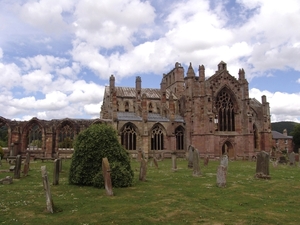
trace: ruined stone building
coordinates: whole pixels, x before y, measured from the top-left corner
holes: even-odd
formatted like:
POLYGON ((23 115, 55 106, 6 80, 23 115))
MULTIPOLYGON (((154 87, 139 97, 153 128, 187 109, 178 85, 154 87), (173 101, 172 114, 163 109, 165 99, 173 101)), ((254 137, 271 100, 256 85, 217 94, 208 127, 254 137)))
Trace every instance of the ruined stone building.
POLYGON ((6 143, 0 143, 4 148, 6 155, 24 154, 29 152, 36 156, 49 157, 72 154, 73 150, 72 142, 78 133, 95 123, 109 123, 116 129, 121 143, 127 150, 136 150, 141 149, 147 154, 155 152, 174 151, 185 154, 190 144, 198 149, 201 155, 209 155, 213 157, 217 157, 226 152, 232 158, 241 156, 252 157, 258 151, 264 150, 269 151, 273 148, 269 104, 265 96, 262 96, 261 102, 249 97, 248 86, 244 70, 240 68, 237 79, 228 72, 226 63, 220 62, 214 75, 206 78, 204 65, 200 66, 197 76, 190 64, 186 73, 180 63, 176 63, 174 68, 162 77, 160 88, 143 88, 141 77, 136 77, 135 87, 116 87, 115 78, 112 74, 107 87, 106 86, 100 114, 100 118, 92 120, 84 119, 63 119, 43 120, 36 118, 26 121, 9 120, 0 116, 1 135, 6 137, 1 137, 6 143))
POLYGON ((176 63, 173 69, 162 77, 160 88, 143 88, 141 77, 136 77, 135 87, 116 87, 114 75, 110 75, 109 85, 105 89, 103 104, 101 108, 100 118, 111 122, 117 131, 122 145, 128 150, 136 150, 141 149, 146 153, 158 152, 164 150, 181 152, 185 153, 190 145, 198 149, 201 155, 219 156, 226 153, 232 158, 242 156, 250 157, 262 150, 270 151, 272 147, 272 139, 269 104, 265 96, 261 97, 261 102, 249 97, 249 90, 244 69, 239 69, 237 79, 227 71, 227 65, 223 61, 218 64, 217 71, 211 77, 206 77, 204 65, 199 66, 198 75, 193 69, 191 63, 186 74, 180 63, 176 63))

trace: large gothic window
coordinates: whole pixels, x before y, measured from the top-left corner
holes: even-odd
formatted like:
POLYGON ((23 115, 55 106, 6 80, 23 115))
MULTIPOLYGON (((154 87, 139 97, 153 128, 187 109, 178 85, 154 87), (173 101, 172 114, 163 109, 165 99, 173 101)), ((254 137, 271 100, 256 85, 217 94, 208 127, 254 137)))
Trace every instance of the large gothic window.
POLYGON ((132 124, 126 124, 123 129, 121 135, 121 144, 126 148, 124 149, 131 150, 136 150, 136 141, 137 137, 136 132, 132 124))
POLYGON ((184 131, 182 127, 180 126, 175 129, 176 145, 176 150, 184 150, 184 131))
POLYGON ((158 124, 154 126, 151 133, 151 150, 163 150, 164 146, 164 136, 162 128, 158 125, 158 124))
POLYGON ((0 122, 0 146, 3 147, 8 147, 8 129, 6 125, 1 123, 1 120, 0 122))
POLYGON ((61 128, 59 132, 59 139, 58 148, 66 150, 71 149, 73 148, 74 132, 73 128, 67 124, 61 128))
POLYGON ((254 148, 257 149, 258 149, 258 132, 256 127, 254 123, 253 125, 253 134, 254 148))
POLYGON ((31 150, 38 150, 42 148, 42 132, 40 128, 37 124, 33 124, 29 130, 28 133, 28 149, 31 150))
POLYGON ((223 90, 218 94, 216 102, 216 106, 218 117, 218 130, 221 131, 235 131, 235 125, 234 106, 233 101, 231 97, 228 93, 227 91, 223 90))

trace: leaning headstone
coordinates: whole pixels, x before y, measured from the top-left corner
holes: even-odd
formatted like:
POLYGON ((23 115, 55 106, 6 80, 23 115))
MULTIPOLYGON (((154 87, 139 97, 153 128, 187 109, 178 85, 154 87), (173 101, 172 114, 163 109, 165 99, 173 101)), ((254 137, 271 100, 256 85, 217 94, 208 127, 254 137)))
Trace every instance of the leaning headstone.
POLYGON ((140 167, 139 180, 141 181, 145 181, 146 179, 147 168, 147 164, 145 160, 145 159, 142 158, 141 161, 140 167))
POLYGON ((172 171, 176 172, 175 171, 177 170, 177 166, 176 159, 177 159, 176 152, 175 151, 171 153, 172 163, 172 171))
POLYGON ((295 154, 296 153, 292 152, 290 153, 289 154, 289 161, 290 165, 295 165, 295 154))
POLYGON ((107 195, 112 196, 113 194, 111 178, 110 174, 111 172, 109 163, 107 158, 103 158, 102 161, 102 169, 104 180, 105 187, 106 193, 107 195))
POLYGON ((48 212, 53 213, 53 209, 54 207, 52 198, 51 194, 50 187, 48 179, 48 174, 46 168, 46 166, 41 166, 41 170, 43 182, 44 192, 45 190, 46 202, 46 208, 48 212))
POLYGON ((194 148, 191 144, 188 149, 188 168, 193 168, 193 158, 194 148))
POLYGON ((220 165, 224 166, 226 169, 227 172, 228 168, 228 157, 225 153, 221 158, 220 163, 220 165))
POLYGON ((26 158, 25 159, 23 172, 24 176, 27 176, 28 174, 30 162, 30 156, 28 152, 26 154, 26 158))
POLYGON ((21 162, 22 160, 21 155, 17 155, 16 157, 15 166, 14 175, 14 179, 20 179, 21 166, 21 162))
POLYGON ((227 168, 225 166, 221 165, 219 165, 217 171, 217 186, 220 187, 226 187, 226 182, 227 168))
POLYGON ((269 170, 269 158, 270 158, 268 153, 264 151, 262 151, 257 154, 256 168, 256 172, 255 177, 258 178, 266 179, 270 179, 269 170))
POLYGON ((60 159, 55 159, 54 162, 53 177, 53 185, 58 185, 59 183, 59 171, 60 159))
POLYGON ((194 149, 193 154, 193 176, 200 176, 201 174, 199 162, 199 153, 198 149, 194 149))
POLYGON ((0 179, 0 184, 4 184, 4 185, 8 184, 12 184, 13 182, 13 181, 12 177, 8 176, 4 177, 6 178, 0 179))

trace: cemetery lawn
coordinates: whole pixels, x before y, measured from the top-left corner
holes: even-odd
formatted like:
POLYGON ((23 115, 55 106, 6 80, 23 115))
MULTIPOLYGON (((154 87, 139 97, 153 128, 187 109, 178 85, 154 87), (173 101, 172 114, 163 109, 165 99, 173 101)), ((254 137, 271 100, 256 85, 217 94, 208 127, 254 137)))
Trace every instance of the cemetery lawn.
MULTIPOLYGON (((187 161, 183 159, 177 159, 177 172, 171 172, 172 163, 169 158, 158 162, 158 168, 148 162, 147 179, 146 183, 139 181, 139 163, 133 160, 131 164, 135 174, 133 186, 128 188, 113 188, 114 196, 106 196, 105 190, 92 187, 68 185, 68 177, 70 160, 63 160, 63 166, 60 174, 59 185, 52 185, 53 162, 30 161, 30 170, 26 178, 21 175, 21 179, 14 179, 12 184, 8 185, 0 184, 0 224, 6 224, 10 225, 17 224, 84 224, 88 225, 93 224, 240 224, 300 224, 299 210, 300 188, 300 170, 299 166, 279 165, 275 169, 270 162, 270 180, 263 180, 254 178, 256 166, 256 162, 240 161, 230 161, 228 171, 226 188, 220 188, 216 186, 216 172, 219 161, 210 161, 207 167, 203 167, 203 158, 200 165, 202 176, 198 177, 192 177, 192 170, 187 168, 187 161), (41 165, 46 165, 48 173, 55 212, 53 214, 46 212, 46 200, 42 182, 41 171, 41 165)), ((13 176, 13 172, 3 172, 10 166, 6 161, 2 160, 0 179, 9 176, 13 176)))

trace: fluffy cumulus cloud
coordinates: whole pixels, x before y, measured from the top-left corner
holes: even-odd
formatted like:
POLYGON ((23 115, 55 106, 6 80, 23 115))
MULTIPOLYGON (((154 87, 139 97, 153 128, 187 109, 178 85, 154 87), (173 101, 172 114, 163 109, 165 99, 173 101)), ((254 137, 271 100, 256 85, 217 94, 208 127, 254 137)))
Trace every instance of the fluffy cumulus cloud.
POLYGON ((300 19, 300 2, 296 0, 276 1, 254 0, 227 0, 211 1, 207 0, 167 1, 119 0, 101 1, 79 0, 62 0, 54 3, 50 0, 19 0, 15 1, 0 1, 0 73, 1 77, 0 92, 0 105, 3 109, 2 116, 10 118, 24 119, 36 116, 44 119, 70 117, 82 117, 87 118, 99 116, 100 107, 103 96, 104 87, 110 75, 114 74, 118 83, 122 84, 122 80, 139 75, 147 76, 165 73, 171 69, 176 61, 187 67, 191 61, 196 71, 200 63, 206 67, 206 77, 213 75, 220 60, 226 61, 230 74, 237 76, 238 68, 244 68, 249 82, 270 75, 275 79, 279 73, 292 71, 294 75, 288 82, 295 88, 285 92, 266 88, 251 89, 250 93, 259 100, 263 94, 267 96, 271 106, 272 120, 290 120, 299 121, 299 108, 291 106, 293 102, 299 102, 299 84, 300 30, 297 23, 300 19))

